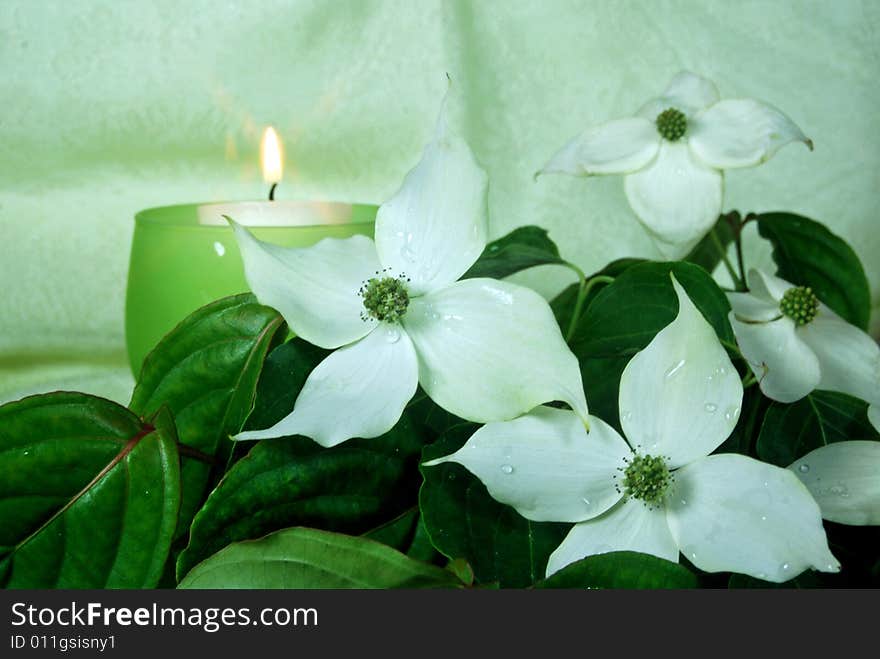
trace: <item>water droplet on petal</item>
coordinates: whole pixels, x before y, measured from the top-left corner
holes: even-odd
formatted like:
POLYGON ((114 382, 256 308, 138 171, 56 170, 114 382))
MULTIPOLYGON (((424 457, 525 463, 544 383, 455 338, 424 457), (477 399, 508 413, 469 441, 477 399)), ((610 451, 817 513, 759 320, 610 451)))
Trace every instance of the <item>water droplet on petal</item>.
POLYGON ((390 327, 385 330, 385 337, 387 342, 392 344, 398 342, 401 336, 400 330, 395 327, 390 327))
POLYGON ((766 515, 762 515, 760 519, 762 520, 760 521, 767 521, 767 517, 766 515))
POLYGON ((410 263, 415 263, 416 259, 416 255, 414 251, 408 246, 401 247, 401 257, 406 261, 410 263))
POLYGON ((807 473, 810 471, 810 467, 807 463, 799 465, 798 470, 799 472, 803 473, 807 473))
POLYGON ((674 364, 666 371, 665 376, 668 380, 673 377, 686 365, 686 360, 682 359, 674 364))
POLYGON ((590 506, 591 504, 590 500, 583 496, 582 501, 586 506, 590 506))
POLYGON ((757 574, 757 578, 762 579, 766 579, 767 574, 763 572, 760 572, 757 574))
POLYGON ((781 567, 782 570, 784 571, 788 571, 790 568, 790 564, 788 563, 783 563, 781 567))
POLYGON ((513 473, 515 468, 511 465, 507 464, 501 466, 501 470, 503 474, 509 475, 513 473))
POLYGON ((622 411, 621 414, 621 421, 626 422, 630 421, 632 418, 632 412, 628 411, 622 411))
POLYGON ((716 404, 712 403, 705 403, 704 408, 707 412, 712 413, 713 413, 717 410, 718 406, 716 404))
POLYGON ((829 493, 838 496, 845 498, 849 496, 849 492, 847 486, 842 483, 839 483, 829 488, 829 493))

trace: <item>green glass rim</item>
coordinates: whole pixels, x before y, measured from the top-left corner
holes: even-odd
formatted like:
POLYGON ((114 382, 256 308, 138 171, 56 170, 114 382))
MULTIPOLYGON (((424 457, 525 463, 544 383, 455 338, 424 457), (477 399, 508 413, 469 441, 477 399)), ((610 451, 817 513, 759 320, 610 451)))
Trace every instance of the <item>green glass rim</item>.
POLYGON ((134 222, 140 226, 203 228, 207 229, 228 226, 224 221, 205 221, 205 215, 213 209, 219 217, 221 210, 235 219, 235 210, 256 209, 258 213, 271 209, 281 213, 286 209, 292 212, 295 222, 265 222, 243 219, 241 223, 250 228, 322 227, 349 224, 368 224, 374 222, 378 206, 369 204, 316 200, 278 200, 274 201, 258 200, 216 201, 166 205, 146 208, 135 213, 134 222), (226 209, 216 208, 224 206, 230 207, 226 209))

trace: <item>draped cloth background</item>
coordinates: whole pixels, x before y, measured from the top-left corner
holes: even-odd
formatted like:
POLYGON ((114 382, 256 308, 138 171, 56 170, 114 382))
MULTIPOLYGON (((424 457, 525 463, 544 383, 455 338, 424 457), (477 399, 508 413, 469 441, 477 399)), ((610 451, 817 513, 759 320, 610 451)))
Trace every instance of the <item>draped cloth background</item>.
MULTIPOLYGON (((494 238, 523 223, 547 226, 565 255, 589 272, 622 255, 660 257, 627 207, 620 178, 531 177, 558 147, 588 125, 631 114, 682 68, 713 78, 723 97, 751 96, 772 103, 790 115, 816 143, 815 153, 793 144, 760 168, 730 172, 726 181, 725 208, 746 211, 789 209, 823 221, 851 242, 866 266, 873 293, 875 335, 880 303, 880 230, 876 208, 880 154, 880 39, 880 4, 875 0, 795 1, 661 0, 406 0, 240 1, 0 0, 0 402, 57 388, 85 390, 126 402, 132 385, 125 357, 123 313, 127 264, 135 212, 144 207, 205 200, 263 198, 257 155, 261 126, 274 123, 285 140, 288 169, 278 196, 380 202, 394 192, 430 134, 450 75, 454 81, 453 116, 491 176, 491 233, 494 238)), ((518 278, 549 296, 569 281, 565 272, 543 268, 518 278)), ((750 263, 769 264, 769 248, 755 235, 747 236, 750 263)))

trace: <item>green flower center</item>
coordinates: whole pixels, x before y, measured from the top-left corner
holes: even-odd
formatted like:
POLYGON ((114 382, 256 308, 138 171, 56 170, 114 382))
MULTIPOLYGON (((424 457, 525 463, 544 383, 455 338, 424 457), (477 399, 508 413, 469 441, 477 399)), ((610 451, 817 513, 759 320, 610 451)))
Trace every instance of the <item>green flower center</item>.
POLYGON ((627 468, 620 468, 624 475, 622 483, 625 496, 641 500, 650 506, 659 505, 662 501, 673 479, 664 458, 660 456, 642 455, 637 454, 631 459, 627 460, 627 468))
MULTIPOLYGON (((404 316, 410 300, 406 285, 409 280, 402 275, 398 277, 381 276, 372 278, 365 282, 358 292, 363 299, 363 303, 366 311, 361 314, 363 319, 366 320, 371 317, 379 321, 396 322, 404 316)), ((378 271, 376 275, 382 275, 378 271)))
POLYGON ((807 324, 815 318, 819 307, 819 300, 809 287, 795 287, 786 291, 781 300, 780 305, 780 309, 782 313, 792 319, 798 326, 807 324))
POLYGON ((687 127, 687 119, 684 113, 677 109, 673 108, 668 108, 662 112, 657 116, 655 121, 659 134, 664 138, 673 142, 678 140, 685 134, 687 127))

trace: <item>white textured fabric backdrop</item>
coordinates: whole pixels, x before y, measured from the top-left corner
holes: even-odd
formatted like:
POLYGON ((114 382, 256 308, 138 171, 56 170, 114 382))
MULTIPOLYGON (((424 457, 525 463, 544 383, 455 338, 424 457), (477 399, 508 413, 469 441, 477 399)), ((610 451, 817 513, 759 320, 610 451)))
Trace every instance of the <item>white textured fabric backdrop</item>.
MULTIPOLYGON (((873 290, 875 329, 880 301, 880 236, 876 207, 880 158, 879 1, 543 0, 261 1, 257 2, 76 0, 0 0, 0 394, 0 401, 55 388, 80 389, 126 401, 132 385, 124 354, 123 306, 133 213, 141 208, 178 202, 260 197, 264 192, 257 167, 258 135, 263 124, 274 123, 285 139, 289 168, 280 194, 380 202, 394 191, 430 134, 449 73, 455 82, 454 114, 491 176, 490 212, 493 238, 527 222, 547 226, 566 257, 590 271, 619 256, 658 256, 626 205, 619 178, 574 179, 550 176, 533 183, 531 176, 557 148, 585 126, 629 114, 684 67, 715 80, 723 97, 752 96, 781 107, 815 140, 815 153, 790 145, 761 168, 729 173, 724 207, 755 211, 787 208, 819 219, 850 241, 864 262, 873 290)), ((567 282, 565 273, 548 268, 518 277, 548 296, 567 282)), ((750 235, 751 262, 768 262, 769 250, 750 235)))

